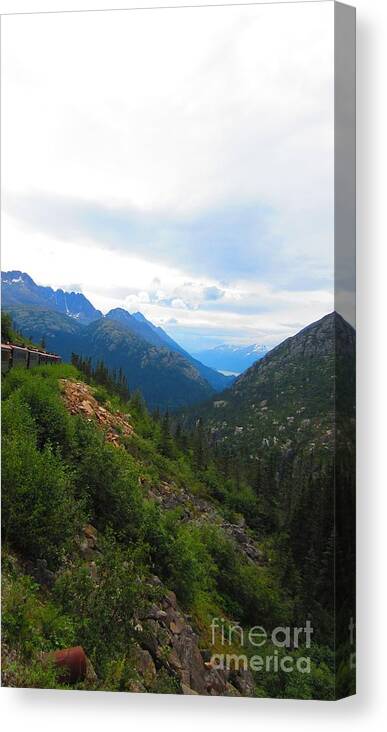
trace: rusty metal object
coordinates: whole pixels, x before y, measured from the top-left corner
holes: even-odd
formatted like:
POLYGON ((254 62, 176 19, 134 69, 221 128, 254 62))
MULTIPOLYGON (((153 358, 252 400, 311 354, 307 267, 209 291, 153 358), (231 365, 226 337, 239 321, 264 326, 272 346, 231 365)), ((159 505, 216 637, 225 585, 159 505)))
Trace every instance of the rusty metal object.
POLYGON ((87 670, 87 660, 85 652, 81 646, 74 647, 55 651, 52 656, 54 665, 61 669, 59 676, 59 680, 63 683, 75 683, 85 679, 87 670))

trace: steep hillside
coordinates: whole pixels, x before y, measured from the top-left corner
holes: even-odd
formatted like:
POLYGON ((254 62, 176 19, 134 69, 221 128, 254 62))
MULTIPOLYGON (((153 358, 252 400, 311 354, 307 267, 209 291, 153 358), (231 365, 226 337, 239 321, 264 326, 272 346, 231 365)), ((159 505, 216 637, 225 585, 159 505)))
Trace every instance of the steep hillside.
MULTIPOLYGON (((281 572, 287 586, 297 587, 298 605, 313 622, 316 635, 331 647, 336 647, 340 664, 348 655, 348 618, 355 616, 356 455, 355 450, 355 331, 338 313, 331 313, 281 344, 242 375, 231 388, 204 405, 183 414, 183 423, 190 427, 201 461, 205 463, 209 455, 215 456, 215 465, 226 481, 231 479, 239 488, 240 505, 248 523, 273 539, 273 546, 281 546, 281 572), (243 496, 246 484, 254 490, 259 506, 257 513, 243 496)), ((348 691, 353 687, 353 670, 337 686, 348 691)))
POLYGON ((161 328, 157 327, 138 312, 132 315, 122 308, 117 308, 108 312, 106 316, 108 318, 114 320, 127 327, 130 331, 143 338, 148 342, 155 346, 168 349, 183 356, 216 391, 221 391, 226 388, 232 383, 233 379, 224 375, 205 365, 198 360, 194 358, 188 353, 178 344, 161 328))
MULTIPOLYGON (((189 433, 167 415, 152 418, 136 395, 126 402, 107 390, 104 380, 98 382, 66 365, 11 370, 3 382, 2 518, 3 562, 3 683, 10 686, 63 687, 132 691, 331 699, 354 688, 345 642, 336 646, 353 610, 353 454, 350 441, 336 464, 336 495, 333 502, 333 450, 328 425, 332 423, 332 356, 340 382, 348 381, 348 397, 341 400, 341 425, 352 424, 351 385, 346 364, 353 356, 353 330, 333 314, 289 340, 239 379, 235 387, 200 410, 189 433), (307 619, 313 625, 313 645, 277 647, 270 634, 277 626, 304 628, 307 619), (79 654, 79 645, 86 654, 82 674, 66 677, 58 664, 69 646, 79 654), (274 441, 275 415, 269 411, 271 397, 284 425, 289 417, 309 419, 301 434, 290 419, 288 435, 274 441), (248 629, 258 624, 267 630, 267 641, 258 648, 248 640, 248 629), (225 410, 232 421, 231 401, 244 404, 235 423, 214 422, 219 410, 225 410), (241 656, 243 662, 219 664, 219 653, 241 656), (228 634, 235 624, 243 630, 222 643, 220 630, 228 634), (242 416, 257 432, 240 432, 242 416), (255 399, 261 396, 259 415, 243 390, 255 399), (298 415, 302 399, 311 416, 298 415), (271 667, 274 652, 279 654, 278 669, 271 667), (308 667, 307 674, 298 670, 299 659, 308 667), (334 618, 334 598, 341 612, 334 618), (259 651, 260 665, 250 665, 259 651), (293 387, 304 390, 299 399, 293 387), (249 437, 246 449, 240 435, 249 437), (336 346, 339 331, 342 348, 336 346)), ((123 343, 146 368, 152 366, 153 347, 105 318, 86 327, 97 351, 123 343)), ((179 355, 165 351, 166 361, 179 355)))
POLYGON ((354 378, 355 332, 336 312, 307 327, 275 348, 238 378, 231 388, 194 412, 193 420, 200 415, 213 435, 214 440, 232 443, 234 448, 243 447, 244 451, 249 451, 253 460, 259 451, 275 447, 279 449, 294 449, 298 446, 308 450, 314 450, 317 444, 327 450, 332 450, 334 444, 335 370, 339 367, 348 377, 342 376, 341 400, 347 416, 354 419, 354 405, 353 400, 354 378))
MULTIPOLYGON (((253 672, 243 664, 221 669, 214 654, 224 650, 220 637, 214 642, 211 633, 212 618, 223 618, 226 632, 236 617, 247 628, 258 620, 272 628, 290 613, 290 603, 279 585, 271 548, 270 561, 264 544, 235 513, 226 514, 211 497, 206 478, 195 473, 190 449, 182 449, 163 422, 152 420, 136 399, 124 404, 95 386, 81 382, 81 374, 65 365, 10 372, 3 388, 3 493, 2 528, 3 550, 3 608, 2 681, 7 686, 109 690, 236 696, 317 695, 323 679, 327 699, 333 690, 329 656, 323 648, 315 651, 310 674, 298 687, 283 670, 276 678, 262 670, 253 672), (70 647, 82 661, 76 668, 62 666, 70 647)), ((235 637, 227 646, 229 653, 252 653, 235 637)), ((261 650, 264 659, 274 651, 271 643, 261 650)), ((299 653, 289 648, 290 663, 296 663, 299 653)))
POLYGON ((65 361, 70 362, 72 352, 91 358, 94 363, 102 360, 109 369, 122 369, 127 379, 130 390, 140 390, 149 408, 172 409, 202 401, 209 398, 213 392, 210 385, 184 357, 166 348, 153 346, 127 329, 127 327, 107 318, 101 318, 86 326, 73 319, 59 313, 30 307, 10 307, 9 311, 15 325, 23 334, 39 343, 44 338, 47 349, 60 354, 65 361))
POLYGON ((44 339, 47 350, 59 354, 65 361, 70 361, 72 352, 75 351, 81 347, 82 336, 84 327, 77 321, 63 314, 42 308, 28 305, 29 306, 11 306, 7 307, 6 311, 11 317, 14 325, 22 335, 38 343, 44 339))
MULTIPOLYGON (((213 391, 210 385, 202 378, 198 372, 184 357, 165 348, 152 346, 148 342, 133 335, 126 327, 108 319, 103 319, 88 326, 84 338, 87 343, 87 353, 94 361, 103 359, 108 367, 117 369, 122 368, 127 377, 129 389, 140 389, 149 408, 174 409, 180 405, 197 403, 207 398, 213 391)), ((82 353, 87 354, 85 348, 82 353)))
POLYGON ((2 306, 7 309, 16 306, 36 306, 45 309, 49 309, 66 315, 81 323, 87 324, 101 317, 102 313, 94 308, 90 302, 82 293, 72 292, 65 292, 61 289, 56 289, 37 285, 29 275, 20 271, 10 271, 1 273, 2 293, 2 306))

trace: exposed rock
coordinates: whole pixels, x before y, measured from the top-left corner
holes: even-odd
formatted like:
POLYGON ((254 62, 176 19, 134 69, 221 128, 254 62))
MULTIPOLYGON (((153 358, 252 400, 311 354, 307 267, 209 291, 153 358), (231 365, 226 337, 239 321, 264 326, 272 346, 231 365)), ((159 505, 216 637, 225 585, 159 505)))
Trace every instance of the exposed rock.
POLYGON ((175 621, 171 621, 170 626, 169 626, 171 631, 176 635, 180 634, 184 629, 185 628, 185 624, 183 620, 181 618, 177 618, 175 621))
POLYGON ((143 619, 164 620, 168 617, 166 612, 160 608, 155 605, 154 605, 149 609, 148 609, 143 619))
POLYGON ((86 666, 85 681, 86 681, 90 684, 94 684, 98 679, 97 675, 93 666, 89 658, 86 655, 86 666))
POLYGON ((209 694, 214 695, 223 695, 226 689, 227 685, 227 677, 228 675, 226 671, 211 668, 207 673, 206 679, 207 685, 207 690, 209 694))
POLYGON ((173 591, 168 590, 165 594, 163 604, 167 607, 169 607, 176 608, 177 604, 177 600, 176 595, 173 591))
POLYGON ((188 630, 180 635, 174 637, 173 646, 181 663, 185 674, 182 674, 182 680, 185 684, 188 675, 190 687, 201 694, 206 694, 207 690, 206 675, 206 670, 197 643, 197 636, 192 633, 192 629, 188 630))
POLYGON ((147 691, 146 687, 138 680, 131 680, 127 682, 126 688, 127 690, 132 693, 146 693, 147 691))
POLYGON ((191 688, 186 684, 182 683, 181 686, 182 691, 183 695, 198 695, 198 692, 197 692, 191 688))
POLYGON ((254 696, 254 690, 255 686, 253 676, 249 670, 239 670, 230 673, 230 681, 234 687, 235 686, 242 696, 247 697, 254 696))
POLYGON ((97 544, 97 535, 98 533, 96 528, 90 524, 86 524, 83 529, 83 532, 90 545, 94 546, 94 548, 97 544))
POLYGON ((241 696, 240 692, 229 682, 227 682, 225 689, 224 695, 226 696, 239 697, 241 696))
POLYGON ((82 382, 78 382, 66 379, 61 379, 60 382, 64 399, 71 414, 79 414, 89 420, 95 420, 101 428, 105 431, 107 440, 116 446, 120 446, 122 437, 131 437, 134 433, 133 428, 129 422, 130 415, 117 413, 112 413, 100 405, 93 395, 93 391, 90 386, 82 382))
POLYGON ((134 667, 137 672, 143 679, 145 685, 149 686, 156 677, 156 668, 152 657, 148 650, 135 646, 132 650, 130 656, 134 667))

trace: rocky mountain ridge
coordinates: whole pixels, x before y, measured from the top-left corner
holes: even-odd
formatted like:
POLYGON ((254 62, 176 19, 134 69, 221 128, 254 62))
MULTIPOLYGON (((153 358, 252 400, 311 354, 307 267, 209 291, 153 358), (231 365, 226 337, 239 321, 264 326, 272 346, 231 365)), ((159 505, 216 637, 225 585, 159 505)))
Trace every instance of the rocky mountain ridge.
POLYGON ((273 349, 262 359, 253 365, 237 379, 232 387, 191 413, 188 419, 196 419, 200 416, 211 432, 215 441, 233 441, 234 448, 239 445, 250 450, 253 459, 260 450, 272 447, 285 451, 298 447, 313 451, 317 445, 326 450, 332 450, 334 446, 335 428, 335 376, 343 371, 348 372, 348 380, 343 380, 342 394, 348 392, 347 408, 349 419, 354 419, 354 405, 351 401, 355 347, 355 331, 338 313, 332 313, 308 326, 273 349))
POLYGON ((27 273, 15 270, 15 271, 2 272, 1 277, 3 307, 31 305, 61 313, 80 323, 88 324, 102 317, 101 311, 97 310, 81 292, 66 292, 62 289, 53 290, 53 288, 37 285, 27 273))

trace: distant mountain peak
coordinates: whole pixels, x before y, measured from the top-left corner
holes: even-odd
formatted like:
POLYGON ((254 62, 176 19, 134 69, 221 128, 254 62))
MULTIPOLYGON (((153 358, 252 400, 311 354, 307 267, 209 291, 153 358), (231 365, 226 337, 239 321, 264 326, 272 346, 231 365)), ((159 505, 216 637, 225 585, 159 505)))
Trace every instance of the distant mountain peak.
POLYGON ((36 286, 34 282, 30 276, 26 273, 18 270, 12 270, 10 271, 1 273, 1 280, 2 284, 20 284, 22 283, 27 284, 31 284, 36 286))
POLYGON ((195 353, 195 357, 210 367, 215 368, 221 371, 227 371, 237 373, 242 373, 254 363, 265 355, 269 351, 265 345, 257 344, 248 345, 222 344, 212 348, 195 353))
POLYGON ((27 305, 37 306, 67 315, 81 323, 87 324, 102 317, 102 313, 94 307, 88 299, 81 292, 67 292, 60 288, 56 290, 48 286, 38 286, 27 273, 16 270, 1 273, 2 291, 2 303, 4 307, 27 305))

